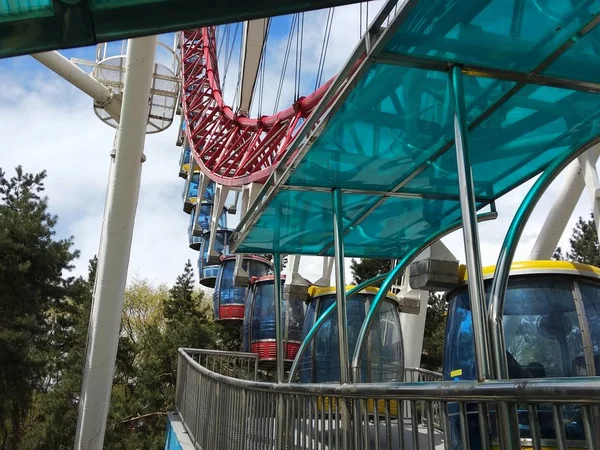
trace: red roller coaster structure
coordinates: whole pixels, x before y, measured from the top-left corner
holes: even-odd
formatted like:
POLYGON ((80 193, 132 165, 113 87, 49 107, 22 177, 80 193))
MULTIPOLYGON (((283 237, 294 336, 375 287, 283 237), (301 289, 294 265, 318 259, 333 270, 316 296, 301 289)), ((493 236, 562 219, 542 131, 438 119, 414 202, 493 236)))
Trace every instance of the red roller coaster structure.
POLYGON ((224 101, 221 89, 217 60, 216 43, 216 27, 206 27, 182 32, 181 48, 183 89, 182 102, 188 143, 194 157, 202 171, 214 181, 223 185, 234 187, 265 180, 271 173, 282 156, 304 125, 304 119, 308 117, 323 97, 335 78, 330 79, 310 95, 298 98, 292 106, 274 115, 257 118, 250 118, 235 112, 224 101))

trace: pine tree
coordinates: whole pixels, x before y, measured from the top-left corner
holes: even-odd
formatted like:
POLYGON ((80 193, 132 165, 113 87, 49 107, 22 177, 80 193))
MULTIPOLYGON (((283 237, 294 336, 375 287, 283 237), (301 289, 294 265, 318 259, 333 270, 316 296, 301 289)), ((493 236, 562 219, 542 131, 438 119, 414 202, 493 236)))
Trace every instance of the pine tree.
POLYGON ((560 246, 554 251, 553 259, 558 260, 567 260, 596 266, 600 268, 600 246, 593 214, 591 214, 589 220, 585 221, 580 216, 569 241, 570 245, 570 250, 563 256, 560 246))
POLYGON ((424 368, 435 371, 440 371, 442 367, 446 320, 447 302, 443 293, 434 292, 430 292, 428 302, 423 344, 423 351, 420 365, 424 368))
POLYGON ((49 359, 52 346, 52 312, 61 309, 61 304, 68 295, 68 283, 62 278, 63 273, 71 269, 73 261, 79 254, 72 250, 72 239, 56 239, 54 228, 58 218, 48 212, 47 199, 43 197, 45 173, 27 174, 20 165, 16 170, 16 175, 9 179, 0 168, 0 448, 11 450, 19 448, 22 435, 22 424, 30 410, 34 394, 55 382, 54 365, 49 359))
POLYGON ((183 273, 177 277, 175 285, 171 288, 169 298, 164 307, 164 315, 167 323, 175 320, 180 319, 184 316, 192 315, 197 312, 197 306, 194 297, 194 274, 193 267, 189 259, 185 264, 183 273))
MULTIPOLYGON (((381 274, 389 272, 391 269, 391 259, 376 259, 364 258, 359 260, 351 259, 351 269, 353 276, 353 281, 358 284, 366 281, 369 279, 381 274)), ((379 282, 373 286, 381 286, 382 282, 379 282)))
POLYGON ((42 389, 37 390, 33 399, 31 411, 25 424, 25 432, 21 443, 23 449, 58 450, 71 447, 74 439, 78 410, 78 403, 82 382, 82 369, 84 364, 88 327, 97 263, 96 256, 89 262, 87 279, 80 277, 69 281, 67 285, 68 295, 52 313, 52 326, 50 331, 52 343, 51 362, 47 365, 49 383, 42 389))

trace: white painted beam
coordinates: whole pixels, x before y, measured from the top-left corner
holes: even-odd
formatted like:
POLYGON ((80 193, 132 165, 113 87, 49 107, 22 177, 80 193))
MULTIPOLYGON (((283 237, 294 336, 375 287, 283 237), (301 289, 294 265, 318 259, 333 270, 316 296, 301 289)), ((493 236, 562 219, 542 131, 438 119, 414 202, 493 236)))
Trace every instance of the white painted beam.
MULTIPOLYGON (((550 210, 529 256, 529 260, 544 260, 551 259, 561 237, 565 230, 585 187, 585 182, 581 163, 579 159, 572 162, 565 171, 565 178, 563 186, 555 200, 553 205, 550 210)), ((587 153, 585 157, 587 161, 595 167, 600 153, 600 145, 591 148, 587 153)))
POLYGON ((267 31, 270 18, 263 18, 244 22, 242 46, 241 81, 238 107, 240 113, 248 114, 250 109, 254 88, 256 82, 265 40, 267 37, 267 31))
POLYGON ((121 111, 121 100, 113 95, 109 89, 66 58, 57 51, 52 51, 30 55, 36 60, 79 89, 91 97, 98 106, 106 110, 109 115, 118 122, 121 111))
POLYGON ((130 40, 128 45, 124 92, 120 124, 117 132, 114 158, 111 163, 99 252, 99 256, 91 314, 75 442, 75 450, 102 450, 111 395, 127 275, 134 224, 139 194, 143 156, 156 44, 156 36, 130 40))

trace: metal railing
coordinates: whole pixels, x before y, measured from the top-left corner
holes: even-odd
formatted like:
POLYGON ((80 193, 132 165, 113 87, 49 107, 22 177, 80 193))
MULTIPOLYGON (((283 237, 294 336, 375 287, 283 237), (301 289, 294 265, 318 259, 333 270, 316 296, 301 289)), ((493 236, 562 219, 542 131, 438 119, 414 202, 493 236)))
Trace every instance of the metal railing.
MULTIPOLYGON (((536 449, 546 446, 560 450, 579 449, 598 450, 596 408, 600 403, 600 377, 487 381, 480 383, 473 381, 435 381, 365 384, 312 384, 270 383, 238 379, 214 372, 198 363, 194 355, 202 355, 204 351, 179 349, 176 407, 195 445, 203 450, 256 449, 341 449, 341 442, 350 436, 355 449, 446 449, 497 448, 496 404, 502 402, 518 408, 522 443, 536 449), (490 429, 481 434, 479 427, 483 413, 489 418, 490 429), (351 414, 349 428, 343 428, 342 411, 351 414), (411 410, 410 419, 398 419, 398 411, 411 410), (580 436, 573 441, 573 423, 581 427, 580 436), (436 403, 439 407, 440 429, 435 426, 436 403), (419 423, 419 408, 424 416, 423 422, 419 423), (281 424, 283 430, 277 430, 277 423, 281 424)), ((414 370, 419 377, 432 376, 428 371, 414 370)))
POLYGON ((184 348, 182 350, 201 366, 219 374, 235 378, 247 380, 257 380, 258 372, 258 354, 242 352, 234 352, 214 350, 194 349, 184 348))
MULTIPOLYGON (((435 430, 443 430, 443 419, 441 413, 441 406, 440 402, 432 402, 431 416, 427 415, 426 405, 424 401, 417 401, 413 412, 412 404, 404 403, 403 416, 405 422, 411 422, 414 413, 416 416, 416 421, 420 427, 426 427, 428 418, 431 417, 435 430)), ((408 383, 425 382, 433 382, 442 380, 442 374, 440 373, 421 368, 405 368, 404 373, 404 382, 408 383)))

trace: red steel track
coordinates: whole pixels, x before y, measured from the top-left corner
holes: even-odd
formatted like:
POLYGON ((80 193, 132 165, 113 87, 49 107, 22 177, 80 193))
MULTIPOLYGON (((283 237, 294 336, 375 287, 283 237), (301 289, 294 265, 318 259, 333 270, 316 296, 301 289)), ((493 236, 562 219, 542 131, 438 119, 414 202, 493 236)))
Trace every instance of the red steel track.
POLYGON ((305 119, 317 105, 333 81, 334 77, 308 96, 299 98, 292 106, 274 115, 252 119, 236 113, 224 102, 220 84, 216 52, 216 27, 206 27, 182 32, 182 68, 183 90, 182 100, 188 143, 195 159, 203 172, 216 182, 227 186, 239 186, 254 182, 261 182, 269 176, 288 147, 302 128, 305 119))

